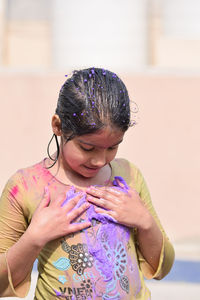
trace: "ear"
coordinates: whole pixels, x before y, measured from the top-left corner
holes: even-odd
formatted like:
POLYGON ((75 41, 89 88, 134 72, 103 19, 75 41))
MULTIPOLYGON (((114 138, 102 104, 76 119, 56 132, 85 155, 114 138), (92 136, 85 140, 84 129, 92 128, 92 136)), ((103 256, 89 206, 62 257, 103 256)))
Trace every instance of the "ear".
POLYGON ((61 121, 58 115, 56 114, 54 114, 52 118, 52 128, 53 132, 56 136, 60 136, 62 135, 61 126, 61 121))

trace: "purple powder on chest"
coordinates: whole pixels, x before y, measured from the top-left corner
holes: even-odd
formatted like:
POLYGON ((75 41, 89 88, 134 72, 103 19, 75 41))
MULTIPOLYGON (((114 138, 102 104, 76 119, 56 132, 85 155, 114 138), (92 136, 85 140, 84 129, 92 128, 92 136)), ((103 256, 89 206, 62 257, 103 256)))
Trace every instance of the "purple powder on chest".
MULTIPOLYGON (((105 283, 106 282, 114 280, 114 272, 116 260, 116 250, 119 240, 122 245, 127 243, 130 237, 130 232, 128 228, 120 224, 114 219, 105 213, 106 214, 99 214, 95 212, 93 204, 87 211, 87 216, 90 222, 94 219, 99 221, 101 224, 97 230, 96 239, 94 240, 91 239, 86 230, 85 232, 89 253, 95 258, 96 266, 99 271, 104 278, 105 283)), ((121 177, 115 177, 113 184, 116 185, 112 188, 115 188, 126 193, 129 188, 125 180, 121 177), (118 183, 120 182, 123 186, 123 187, 118 183)))
MULTIPOLYGON (((117 221, 107 214, 105 209, 105 214, 100 214, 95 212, 94 205, 91 205, 87 210, 86 214, 87 220, 91 222, 91 224, 93 220, 99 221, 100 223, 97 230, 95 239, 89 236, 87 230, 84 231, 87 243, 89 253, 95 258, 96 267, 99 271, 103 277, 105 282, 112 281, 114 277, 113 271, 115 267, 114 265, 116 261, 115 254, 116 256, 116 248, 120 241, 122 245, 127 243, 129 239, 130 235, 130 229, 116 222, 117 221)), ((119 176, 114 178, 113 184, 113 188, 117 189, 126 193, 127 193, 129 188, 126 182, 122 177, 119 176)), ((69 201, 79 194, 75 192, 75 188, 72 186, 68 192, 64 201, 62 205, 63 207, 69 201)), ((80 207, 86 200, 86 195, 83 195, 77 204, 74 209, 80 207)))

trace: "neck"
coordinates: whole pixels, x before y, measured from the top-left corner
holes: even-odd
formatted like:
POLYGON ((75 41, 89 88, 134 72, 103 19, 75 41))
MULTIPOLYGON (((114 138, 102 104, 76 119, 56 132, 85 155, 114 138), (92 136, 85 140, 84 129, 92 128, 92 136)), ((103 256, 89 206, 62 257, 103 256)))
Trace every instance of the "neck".
MULTIPOLYGON (((81 188, 86 188, 91 185, 107 185, 111 176, 112 172, 111 166, 109 164, 100 169, 98 173, 93 177, 88 178, 81 175, 75 172, 66 165, 63 161, 61 155, 58 160, 54 166, 53 167, 49 169, 50 173, 61 182, 64 184, 68 185, 72 185, 81 188)), ((48 158, 47 165, 48 166, 52 164, 52 162, 48 158)))

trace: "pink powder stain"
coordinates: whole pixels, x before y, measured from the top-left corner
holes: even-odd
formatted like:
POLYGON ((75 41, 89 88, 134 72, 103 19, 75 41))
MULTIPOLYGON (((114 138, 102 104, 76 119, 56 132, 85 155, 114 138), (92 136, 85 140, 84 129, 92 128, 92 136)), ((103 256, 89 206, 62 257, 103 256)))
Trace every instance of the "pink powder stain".
POLYGON ((28 187, 26 182, 24 178, 25 177, 22 177, 23 183, 24 186, 27 191, 28 189, 28 187))
POLYGON ((51 175, 49 171, 39 164, 35 166, 36 171, 44 176, 48 176, 47 177, 51 175))
POLYGON ((41 169, 43 176, 47 176, 47 177, 51 176, 51 173, 47 170, 49 169, 42 168, 42 171, 41 169))
POLYGON ((37 180, 35 176, 32 176, 33 179, 36 184, 37 182, 37 180))
POLYGON ((18 186, 17 185, 13 187, 11 191, 11 194, 14 196, 16 196, 19 190, 18 186))

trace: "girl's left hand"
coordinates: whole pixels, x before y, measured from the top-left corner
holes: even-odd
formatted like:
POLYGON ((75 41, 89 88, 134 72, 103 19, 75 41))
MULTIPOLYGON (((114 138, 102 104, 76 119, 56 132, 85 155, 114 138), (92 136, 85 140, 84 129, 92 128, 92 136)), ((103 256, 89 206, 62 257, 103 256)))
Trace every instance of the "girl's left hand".
POLYGON ((87 200, 95 205, 95 211, 98 213, 107 214, 113 218, 119 223, 129 227, 135 227, 143 229, 146 229, 151 221, 152 217, 142 201, 137 191, 131 188, 125 192, 112 187, 96 187, 90 186, 86 191, 88 195, 87 200))

